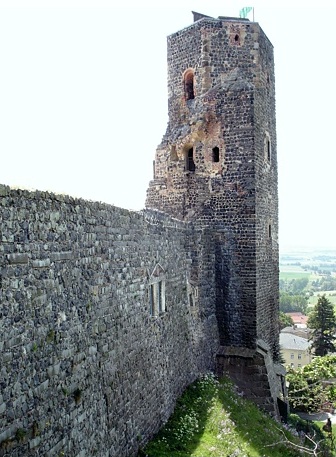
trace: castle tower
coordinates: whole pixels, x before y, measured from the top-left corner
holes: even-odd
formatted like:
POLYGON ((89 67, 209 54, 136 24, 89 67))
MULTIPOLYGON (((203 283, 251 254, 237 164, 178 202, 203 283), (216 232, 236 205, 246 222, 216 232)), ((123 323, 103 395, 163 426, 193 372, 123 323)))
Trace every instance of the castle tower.
POLYGON ((196 227, 212 227, 215 244, 216 309, 221 348, 236 348, 255 349, 259 341, 267 344, 273 359, 278 355, 278 206, 274 61, 272 45, 258 24, 245 19, 222 17, 216 19, 194 13, 194 24, 168 37, 168 107, 169 119, 166 132, 156 152, 153 177, 147 192, 146 208, 159 210, 186 221, 193 221, 196 227))

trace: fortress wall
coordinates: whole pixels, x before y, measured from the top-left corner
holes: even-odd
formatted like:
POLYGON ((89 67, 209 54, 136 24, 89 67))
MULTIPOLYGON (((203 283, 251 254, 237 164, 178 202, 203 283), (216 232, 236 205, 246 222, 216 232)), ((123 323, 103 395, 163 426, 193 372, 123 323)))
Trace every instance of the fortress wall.
POLYGON ((213 368, 218 341, 214 305, 212 238, 206 231, 193 231, 191 226, 154 212, 135 213, 98 202, 90 202, 45 192, 16 190, 0 185, 0 456, 108 456, 129 457, 160 428, 172 412, 175 401, 185 387, 201 373, 213 368), (158 278, 164 281, 166 311, 155 317, 150 315, 149 284, 158 278), (197 295, 189 282, 200 285, 197 295), (193 307, 187 300, 194 296, 193 307))

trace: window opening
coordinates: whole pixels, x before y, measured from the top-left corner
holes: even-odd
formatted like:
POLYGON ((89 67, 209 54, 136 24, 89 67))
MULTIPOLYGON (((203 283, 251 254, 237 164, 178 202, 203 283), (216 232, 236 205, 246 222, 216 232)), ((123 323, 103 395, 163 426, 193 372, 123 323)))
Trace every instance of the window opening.
POLYGON ((265 160, 268 160, 266 161, 271 162, 271 143, 270 136, 268 132, 265 132, 264 144, 264 148, 265 160))
POLYGON ((195 170, 195 166, 193 154, 193 148, 190 148, 187 153, 186 158, 186 171, 190 171, 194 172, 195 170))
POLYGON ((214 147, 212 150, 212 158, 213 162, 219 162, 219 149, 218 147, 214 147))
POLYGON ((268 235, 270 239, 272 236, 272 227, 270 223, 268 226, 268 235))
POLYGON ((160 264, 157 264, 152 273, 148 287, 148 292, 149 310, 150 316, 157 316, 162 313, 166 311, 165 300, 165 273, 163 269, 160 264))
POLYGON ((192 71, 188 71, 185 75, 184 80, 184 86, 185 96, 186 100, 194 99, 195 95, 194 94, 194 75, 192 71))
POLYGON ((154 286, 155 285, 151 284, 149 290, 149 297, 150 315, 153 316, 154 316, 155 313, 154 308, 154 286))
POLYGON ((188 281, 187 282, 187 300, 190 307, 195 308, 197 304, 198 290, 198 288, 193 285, 188 281))
POLYGON ((235 36, 235 41, 238 42, 239 40, 239 36, 237 33, 235 36))
POLYGON ((158 284, 158 310, 160 314, 163 310, 162 305, 163 304, 162 301, 162 282, 161 280, 158 284))
POLYGON ((270 141, 271 140, 267 139, 267 158, 269 162, 271 159, 271 146, 270 141))

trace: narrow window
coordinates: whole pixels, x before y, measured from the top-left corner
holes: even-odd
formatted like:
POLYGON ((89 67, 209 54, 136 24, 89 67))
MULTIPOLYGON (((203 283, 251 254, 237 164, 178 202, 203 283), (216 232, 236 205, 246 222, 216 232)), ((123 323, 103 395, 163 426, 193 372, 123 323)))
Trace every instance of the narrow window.
POLYGON ((219 162, 219 149, 218 147, 214 147, 212 150, 212 158, 213 162, 219 162))
POLYGON ((239 36, 240 35, 236 34, 234 40, 235 38, 235 42, 238 42, 239 40, 239 36))
POLYGON ((294 359, 294 353, 291 353, 291 359, 294 359))
POLYGON ((186 171, 190 171, 194 172, 195 170, 195 166, 193 152, 193 148, 189 148, 186 155, 186 171))
POLYGON ((272 227, 270 223, 268 226, 268 237, 271 238, 272 236, 272 227))
POLYGON ((166 311, 165 294, 165 273, 163 269, 160 264, 157 264, 154 269, 152 274, 149 280, 150 284, 148 285, 149 303, 149 309, 150 315, 155 317, 165 312, 166 311))
POLYGON ((300 353, 298 353, 298 359, 301 359, 302 358, 302 354, 300 353))
POLYGON ((194 75, 193 71, 190 70, 186 72, 184 76, 184 85, 185 99, 187 100, 194 99, 195 95, 194 94, 194 75))
POLYGON ((264 143, 264 150, 265 160, 267 160, 270 164, 271 160, 271 141, 270 136, 268 132, 265 132, 264 143))
POLYGON ((270 163, 271 157, 271 144, 269 139, 267 139, 267 159, 270 163))
POLYGON ((155 315, 154 302, 154 285, 152 284, 149 289, 149 301, 150 311, 150 315, 153 316, 155 315))
POLYGON ((159 315, 163 310, 163 306, 162 300, 163 302, 162 291, 162 282, 161 280, 158 284, 158 309, 159 315))

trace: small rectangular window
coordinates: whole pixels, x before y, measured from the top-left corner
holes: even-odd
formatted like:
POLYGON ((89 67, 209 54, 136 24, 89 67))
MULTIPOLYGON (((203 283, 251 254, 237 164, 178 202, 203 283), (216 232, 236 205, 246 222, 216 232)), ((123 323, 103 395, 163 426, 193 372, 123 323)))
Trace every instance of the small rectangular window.
POLYGON ((294 353, 291 353, 291 359, 294 359, 294 353))
POLYGON ((214 147, 212 150, 212 158, 213 162, 219 162, 219 149, 218 147, 214 147))
POLYGON ((298 353, 298 359, 301 359, 302 358, 302 354, 300 353, 298 353))
POLYGON ((150 311, 150 315, 153 316, 155 315, 155 311, 154 302, 155 304, 154 295, 154 286, 152 283, 149 288, 149 301, 150 311))
POLYGON ((159 281, 153 283, 149 285, 148 294, 149 292, 149 311, 151 316, 156 316, 161 313, 166 311, 165 302, 165 286, 164 281, 159 281))

